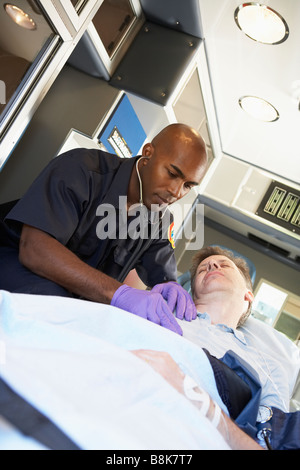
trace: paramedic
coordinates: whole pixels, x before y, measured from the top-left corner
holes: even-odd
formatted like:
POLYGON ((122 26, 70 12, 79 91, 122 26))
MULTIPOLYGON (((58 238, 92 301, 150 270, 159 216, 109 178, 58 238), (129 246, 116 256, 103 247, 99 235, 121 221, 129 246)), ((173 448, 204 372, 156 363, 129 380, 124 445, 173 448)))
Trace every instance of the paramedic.
MULTIPOLYGON (((189 296, 176 281, 176 265, 172 237, 172 217, 167 207, 187 194, 191 188, 199 184, 206 171, 207 157, 205 142, 195 130, 183 124, 173 124, 164 129, 149 143, 144 146, 141 157, 126 159, 97 150, 78 149, 70 151, 52 160, 21 199, 8 214, 0 230, 0 252, 2 261, 0 271, 0 288, 13 292, 79 297, 97 302, 108 303, 141 316, 181 334, 181 330, 172 313, 176 305, 177 318, 196 319, 195 307, 189 296), (128 212, 139 204, 146 210, 146 228, 151 228, 151 237, 129 235, 130 228, 139 220, 139 227, 143 226, 140 214, 128 212), (149 290, 136 289, 125 284, 126 275, 134 270, 149 290)), ((145 228, 139 232, 145 234, 145 228)))

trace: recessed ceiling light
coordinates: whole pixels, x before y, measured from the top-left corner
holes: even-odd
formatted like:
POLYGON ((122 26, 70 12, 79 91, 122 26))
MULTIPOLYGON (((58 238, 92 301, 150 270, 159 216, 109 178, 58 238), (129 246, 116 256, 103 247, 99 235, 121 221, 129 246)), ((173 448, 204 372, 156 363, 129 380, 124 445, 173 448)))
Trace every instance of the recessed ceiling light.
POLYGON ((261 43, 274 45, 281 43, 287 39, 289 34, 289 29, 287 24, 283 17, 278 13, 276 11, 265 5, 257 3, 250 2, 241 4, 235 11, 234 16, 237 25, 247 36, 256 41, 261 43))
POLYGON ((32 18, 21 9, 18 7, 12 4, 7 3, 3 5, 6 12, 14 22, 25 29, 34 30, 36 29, 36 25, 32 18))
POLYGON ((239 104, 242 109, 247 113, 256 119, 268 122, 273 122, 279 120, 279 114, 275 107, 271 104, 265 100, 261 98, 253 96, 245 96, 239 99, 239 104))

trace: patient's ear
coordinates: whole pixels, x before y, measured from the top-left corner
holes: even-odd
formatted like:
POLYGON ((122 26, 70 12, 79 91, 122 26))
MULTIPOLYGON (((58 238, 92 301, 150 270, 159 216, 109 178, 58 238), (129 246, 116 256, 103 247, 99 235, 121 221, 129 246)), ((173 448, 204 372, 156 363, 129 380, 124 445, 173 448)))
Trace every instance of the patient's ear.
POLYGON ((245 292, 244 300, 252 303, 254 299, 254 295, 252 291, 251 290, 247 290, 246 294, 245 292))

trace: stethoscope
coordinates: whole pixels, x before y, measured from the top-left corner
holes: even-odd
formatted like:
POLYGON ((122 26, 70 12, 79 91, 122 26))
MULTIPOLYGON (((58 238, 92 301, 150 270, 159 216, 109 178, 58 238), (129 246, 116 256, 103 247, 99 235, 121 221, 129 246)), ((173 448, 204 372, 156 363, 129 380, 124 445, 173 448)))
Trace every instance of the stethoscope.
POLYGON ((148 159, 148 157, 141 156, 136 162, 136 170, 139 182, 139 186, 140 196, 139 202, 142 207, 143 203, 143 192, 142 183, 139 170, 138 167, 139 162, 143 159, 148 159))
MULTIPOLYGON (((136 247, 132 255, 123 268, 119 276, 118 277, 119 282, 123 282, 131 265, 135 259, 138 252, 139 252, 144 241, 142 238, 140 238, 136 247)), ((143 199, 143 188, 140 173, 138 167, 138 165, 141 160, 150 157, 141 156, 136 162, 136 170, 139 182, 139 190, 140 194, 139 201, 140 206, 144 206, 143 199)), ((151 243, 151 238, 149 238, 146 243, 145 246, 145 251, 151 243)), ((159 219, 162 220, 163 216, 164 216, 167 209, 167 205, 159 219)), ((152 222, 150 221, 151 225, 158 222, 152 222)))
MULTIPOLYGON (((136 170, 139 182, 139 188, 140 194, 139 203, 142 207, 144 205, 143 200, 143 192, 142 183, 139 170, 138 167, 139 162, 143 159, 149 159, 149 157, 141 156, 136 162, 136 170)), ((168 205, 166 205, 166 206, 162 212, 162 214, 160 217, 161 220, 164 216, 168 207, 168 205)), ((150 223, 152 223, 151 221, 150 223)))

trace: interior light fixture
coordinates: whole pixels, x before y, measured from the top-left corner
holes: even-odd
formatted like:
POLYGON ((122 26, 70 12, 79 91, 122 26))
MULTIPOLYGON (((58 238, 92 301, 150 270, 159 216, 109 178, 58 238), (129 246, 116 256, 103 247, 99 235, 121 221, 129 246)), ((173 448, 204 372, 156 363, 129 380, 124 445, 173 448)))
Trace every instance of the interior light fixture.
POLYGON ((239 104, 242 109, 247 113, 256 119, 267 122, 273 122, 279 120, 279 114, 275 107, 271 104, 265 100, 261 98, 253 96, 245 96, 239 99, 239 104))
POLYGON ((8 3, 7 3, 3 5, 6 12, 13 21, 18 25, 26 29, 30 30, 34 30, 36 29, 36 25, 32 18, 21 9, 15 5, 8 3))
POLYGON ((289 29, 287 24, 283 17, 274 10, 267 6, 259 3, 250 2, 241 4, 235 11, 234 16, 237 26, 250 38, 261 43, 275 45, 283 42, 289 37, 289 29))

